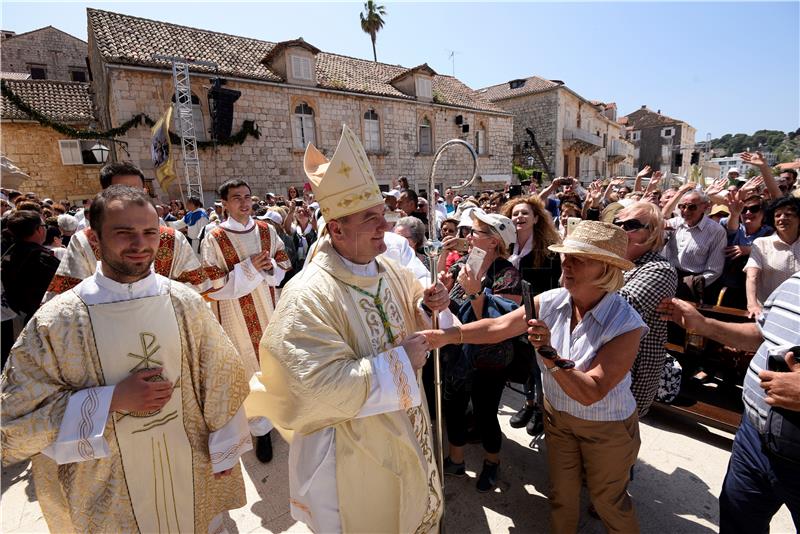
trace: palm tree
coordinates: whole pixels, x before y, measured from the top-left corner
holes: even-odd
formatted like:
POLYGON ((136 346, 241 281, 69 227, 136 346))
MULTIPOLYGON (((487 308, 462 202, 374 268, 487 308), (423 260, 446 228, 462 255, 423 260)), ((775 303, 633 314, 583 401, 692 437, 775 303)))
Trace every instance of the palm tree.
POLYGON ((360 14, 361 27, 364 32, 369 34, 371 39, 373 50, 374 61, 377 62, 377 58, 375 45, 377 32, 383 28, 385 22, 382 17, 386 15, 386 11, 384 5, 378 5, 372 0, 368 0, 364 5, 365 12, 360 14))

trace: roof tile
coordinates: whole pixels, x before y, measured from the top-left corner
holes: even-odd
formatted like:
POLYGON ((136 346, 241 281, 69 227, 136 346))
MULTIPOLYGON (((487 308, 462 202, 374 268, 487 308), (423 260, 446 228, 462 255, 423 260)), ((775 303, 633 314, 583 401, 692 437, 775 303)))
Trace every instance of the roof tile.
MULTIPOLYGON (((128 64, 163 68, 170 66, 165 62, 152 59, 159 54, 213 62, 219 66, 216 71, 208 67, 192 66, 190 70, 200 72, 216 72, 220 75, 282 83, 282 78, 267 67, 263 61, 278 44, 270 42, 156 21, 88 8, 89 31, 105 61, 114 64, 128 64)), ((391 80, 409 70, 404 67, 323 52, 316 54, 316 71, 318 87, 322 88, 397 98, 413 101, 414 97, 404 94, 391 85, 391 80)), ((437 75, 433 77, 432 86, 436 102, 477 110, 501 113, 506 113, 452 76, 437 75)))
POLYGON ((563 86, 563 82, 548 80, 536 76, 532 76, 527 78, 502 83, 478 90, 483 97, 492 102, 515 97, 533 94, 546 91, 559 86, 563 86), (511 88, 512 82, 514 82, 515 88, 511 88))
MULTIPOLYGON (((53 120, 63 122, 76 122, 83 123, 95 120, 90 92, 90 84, 86 83, 48 80, 21 80, 5 79, 4 82, 10 90, 31 107, 53 120)), ((0 103, 0 116, 4 119, 17 119, 28 120, 29 116, 3 97, 0 103)))

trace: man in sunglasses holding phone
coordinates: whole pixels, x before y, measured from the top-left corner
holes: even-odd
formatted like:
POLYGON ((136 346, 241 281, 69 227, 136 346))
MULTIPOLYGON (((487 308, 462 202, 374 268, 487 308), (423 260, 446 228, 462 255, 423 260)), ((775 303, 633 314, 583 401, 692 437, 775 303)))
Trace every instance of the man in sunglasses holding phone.
POLYGON ((663 255, 678 272, 679 280, 677 296, 697 302, 702 300, 704 290, 719 278, 723 271, 725 260, 725 249, 727 242, 725 229, 705 215, 709 202, 708 197, 701 191, 692 190, 683 197, 678 205, 680 216, 666 221, 666 227, 675 231, 664 246, 663 255))

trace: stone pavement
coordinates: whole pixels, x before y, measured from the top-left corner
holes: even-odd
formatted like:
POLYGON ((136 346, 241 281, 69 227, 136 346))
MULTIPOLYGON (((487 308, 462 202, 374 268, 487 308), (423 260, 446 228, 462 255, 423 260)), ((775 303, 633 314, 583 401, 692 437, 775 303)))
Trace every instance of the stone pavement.
MULTIPOLYGON (((668 414, 652 412, 641 424, 642 447, 630 491, 635 504, 643 533, 706 533, 718 531, 718 496, 726 468, 733 436, 668 414)), ((534 449, 529 448, 530 439, 523 429, 511 429, 507 421, 521 404, 521 395, 506 389, 500 411, 500 420, 506 437, 501 454, 502 461, 498 489, 487 494, 476 493, 474 486, 481 463, 480 445, 469 445, 467 459, 468 479, 446 479, 446 531, 450 533, 544 533, 549 531, 546 458, 543 441, 534 449)), ((268 465, 261 465, 250 451, 244 458, 244 475, 248 499, 248 506, 230 512, 227 526, 230 533, 269 532, 309 532, 305 526, 293 520, 289 514, 287 466, 288 444, 275 437, 275 459, 268 465)), ((32 486, 30 469, 26 463, 3 469, 0 531, 7 533, 32 533, 47 532, 32 486)), ((784 506, 771 522, 772 534, 795 532, 788 510, 784 506)), ((589 517, 584 511, 578 528, 581 533, 598 534, 605 531, 601 523, 589 517)), ((584 510, 589 499, 584 491, 584 510)))

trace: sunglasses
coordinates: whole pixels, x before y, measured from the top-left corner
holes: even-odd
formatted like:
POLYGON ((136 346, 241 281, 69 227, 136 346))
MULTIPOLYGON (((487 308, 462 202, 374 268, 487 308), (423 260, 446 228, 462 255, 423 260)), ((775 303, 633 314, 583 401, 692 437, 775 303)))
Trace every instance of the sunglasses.
POLYGON ((744 206, 742 210, 742 213, 750 213, 754 214, 759 213, 762 209, 760 205, 753 205, 751 206, 744 206))
POLYGON ((489 232, 478 230, 473 228, 470 230, 470 234, 477 237, 482 236, 480 235, 487 236, 492 236, 491 232, 489 232))
POLYGON ((678 207, 680 210, 684 210, 692 212, 697 210, 699 206, 695 204, 679 204, 678 207))
POLYGON ((644 224, 640 221, 636 219, 633 219, 622 221, 615 219, 613 222, 613 224, 623 229, 624 231, 629 232, 646 228, 649 226, 644 224))
POLYGON ((555 366, 561 369, 573 369, 575 366, 575 362, 569 359, 561 358, 553 347, 549 346, 543 346, 537 349, 538 354, 544 358, 553 362, 555 366))

